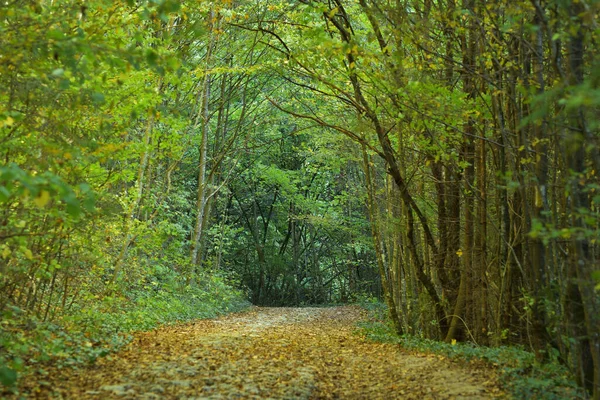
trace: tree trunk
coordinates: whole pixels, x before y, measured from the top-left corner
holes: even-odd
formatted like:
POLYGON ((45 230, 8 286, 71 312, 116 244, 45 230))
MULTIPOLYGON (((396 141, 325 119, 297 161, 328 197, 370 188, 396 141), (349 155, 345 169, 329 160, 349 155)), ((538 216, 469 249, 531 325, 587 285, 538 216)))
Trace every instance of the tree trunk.
POLYGON ((362 146, 363 166, 367 190, 367 207, 369 211, 370 222, 379 273, 382 285, 385 302, 388 308, 390 318, 398 335, 403 335, 402 325, 397 311, 396 304, 393 298, 393 294, 390 290, 390 284, 381 245, 381 238, 378 213, 374 196, 374 181, 372 177, 370 162, 365 146, 362 146))
POLYGON ((198 97, 197 95, 199 108, 194 126, 194 129, 200 128, 200 142, 198 147, 199 153, 198 168, 196 212, 196 218, 191 245, 191 273, 198 264, 205 219, 204 215, 208 196, 207 193, 209 189, 207 183, 207 163, 209 119, 210 119, 209 108, 211 84, 211 76, 208 71, 212 63, 212 53, 216 44, 216 35, 214 31, 214 11, 212 8, 209 17, 209 35, 205 60, 206 69, 204 79, 198 97))

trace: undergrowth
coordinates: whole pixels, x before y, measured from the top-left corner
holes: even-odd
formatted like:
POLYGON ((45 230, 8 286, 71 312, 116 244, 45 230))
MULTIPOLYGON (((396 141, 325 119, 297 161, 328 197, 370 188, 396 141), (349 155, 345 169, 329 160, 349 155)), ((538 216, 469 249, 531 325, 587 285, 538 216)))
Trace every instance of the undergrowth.
POLYGON ((92 363, 98 358, 117 351, 131 340, 133 332, 150 330, 160 325, 199 319, 213 318, 226 313, 240 311, 250 305, 238 291, 225 284, 220 277, 207 275, 200 285, 187 285, 183 282, 154 288, 150 291, 145 287, 137 287, 118 295, 108 295, 75 304, 69 311, 47 323, 16 307, 7 307, 1 316, 0 331, 0 395, 3 387, 5 391, 17 393, 18 380, 31 374, 42 377, 47 374, 46 368, 51 365, 59 368, 92 363))
POLYGON ((369 312, 369 320, 359 324, 360 332, 372 341, 398 344, 406 349, 446 356, 450 359, 469 362, 474 361, 484 362, 499 371, 501 387, 515 399, 534 399, 547 400, 570 399, 581 399, 585 398, 583 391, 577 386, 568 370, 557 362, 552 362, 541 364, 536 361, 534 354, 516 346, 485 347, 469 343, 447 343, 408 335, 398 336, 387 318, 387 311, 385 305, 371 299, 361 299, 358 304, 369 312))

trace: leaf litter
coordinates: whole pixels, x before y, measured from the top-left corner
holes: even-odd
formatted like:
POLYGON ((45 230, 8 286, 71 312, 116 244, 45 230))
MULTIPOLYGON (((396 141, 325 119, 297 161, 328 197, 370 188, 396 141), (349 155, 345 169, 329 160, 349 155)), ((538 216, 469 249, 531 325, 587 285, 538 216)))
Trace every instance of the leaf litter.
POLYGON ((485 399, 505 396, 498 388, 495 370, 478 365, 454 362, 437 355, 409 352, 394 344, 372 343, 356 333, 356 324, 365 318, 363 311, 355 306, 325 308, 254 308, 250 311, 215 319, 164 327, 153 331, 137 334, 132 342, 121 352, 99 360, 93 365, 78 369, 52 369, 42 385, 31 378, 24 388, 31 398, 83 399, 387 399, 485 399))

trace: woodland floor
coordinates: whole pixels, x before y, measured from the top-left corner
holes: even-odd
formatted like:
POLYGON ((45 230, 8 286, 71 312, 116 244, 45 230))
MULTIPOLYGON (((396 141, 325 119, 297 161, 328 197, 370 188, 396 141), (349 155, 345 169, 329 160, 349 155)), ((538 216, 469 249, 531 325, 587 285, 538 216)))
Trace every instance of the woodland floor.
POLYGON ((359 308, 351 306, 327 308, 255 308, 248 312, 231 315, 214 320, 207 320, 167 327, 136 335, 134 341, 120 353, 102 359, 92 366, 76 370, 66 369, 54 371, 42 386, 31 381, 32 397, 78 399, 268 399, 392 399, 481 399, 503 397, 495 379, 495 370, 474 365, 456 363, 439 356, 407 352, 397 345, 371 343, 355 333, 356 325, 364 316, 359 308))

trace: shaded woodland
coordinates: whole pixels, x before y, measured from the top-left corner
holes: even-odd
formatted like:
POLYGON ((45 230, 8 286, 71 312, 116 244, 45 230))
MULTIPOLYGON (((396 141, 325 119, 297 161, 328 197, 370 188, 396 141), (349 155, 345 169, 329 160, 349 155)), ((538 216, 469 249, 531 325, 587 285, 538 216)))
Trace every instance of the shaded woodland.
MULTIPOLYGON (((594 399, 600 398, 600 173, 598 15, 600 3, 594 0, 380 0, 198 1, 14 1, 0 4, 0 310, 4 322, 26 318, 103 332, 101 315, 134 304, 141 314, 160 297, 160 311, 191 319, 199 303, 230 310, 246 298, 256 305, 300 305, 350 302, 369 295, 384 299, 396 333, 448 341, 469 341, 488 346, 521 345, 535 352, 539 360, 559 359, 594 399), (175 297, 182 309, 167 309, 175 297)), ((17 346, 8 333, 23 326, 6 323, 3 347, 17 346)), ((0 352, 0 360, 18 370, 18 362, 0 352)))

